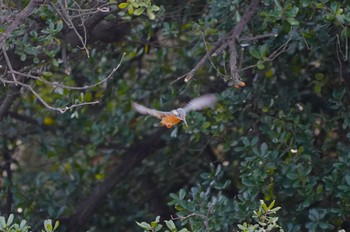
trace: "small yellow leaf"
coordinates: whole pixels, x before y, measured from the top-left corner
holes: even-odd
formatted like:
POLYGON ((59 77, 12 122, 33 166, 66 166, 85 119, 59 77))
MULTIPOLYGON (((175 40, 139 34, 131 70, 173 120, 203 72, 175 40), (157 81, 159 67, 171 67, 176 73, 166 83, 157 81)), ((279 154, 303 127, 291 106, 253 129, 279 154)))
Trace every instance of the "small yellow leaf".
POLYGON ((55 120, 50 116, 46 116, 44 119, 43 123, 45 124, 43 125, 51 126, 55 124, 55 120))
POLYGON ((124 8, 128 7, 129 4, 127 3, 121 3, 117 6, 121 9, 126 9, 124 8))
POLYGON ((95 175, 96 180, 104 180, 105 179, 105 175, 100 173, 96 174, 95 175))
POLYGON ((273 71, 271 68, 269 69, 265 72, 265 77, 268 78, 272 77, 273 73, 273 71))
POLYGON ((133 6, 131 5, 129 5, 128 8, 128 12, 131 16, 133 14, 134 10, 133 6))

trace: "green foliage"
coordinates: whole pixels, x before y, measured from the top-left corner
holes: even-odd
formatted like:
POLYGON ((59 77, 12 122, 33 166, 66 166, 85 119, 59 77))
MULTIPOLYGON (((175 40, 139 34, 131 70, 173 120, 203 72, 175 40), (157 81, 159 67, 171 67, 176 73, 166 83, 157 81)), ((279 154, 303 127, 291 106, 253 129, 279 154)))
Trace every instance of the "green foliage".
MULTIPOLYGON (((150 224, 145 222, 140 222, 142 223, 136 222, 136 223, 139 227, 143 228, 145 232, 150 231, 150 232, 154 232, 161 231, 161 230, 163 227, 163 225, 159 224, 160 217, 158 216, 157 216, 155 221, 152 221, 150 224)), ((164 220, 164 222, 167 227, 167 229, 163 231, 168 232, 190 232, 185 228, 179 230, 177 229, 175 223, 172 221, 174 220, 164 220)))
POLYGON ((146 11, 147 15, 149 19, 154 20, 156 17, 154 13, 154 12, 159 11, 160 8, 156 5, 153 5, 151 1, 152 0, 127 0, 127 2, 121 3, 117 6, 121 9, 127 9, 127 10, 130 15, 134 14, 132 15, 138 16, 142 14, 146 11))
MULTIPOLYGON (((132 167, 107 195, 83 228, 90 231, 115 231, 116 225, 120 231, 134 231, 137 224, 147 231, 177 230, 204 231, 231 231, 240 223, 242 230, 260 229, 263 223, 277 224, 276 217, 267 213, 274 209, 258 201, 276 202, 280 205, 278 225, 289 231, 334 231, 349 228, 350 202, 350 131, 350 111, 349 68, 350 8, 349 1, 320 0, 264 0, 237 40, 239 73, 246 84, 245 88, 233 89, 230 85, 230 52, 227 48, 220 56, 211 56, 188 83, 176 79, 192 70, 200 59, 241 20, 249 1, 241 0, 224 1, 220 0, 196 1, 126 1, 122 3, 112 0, 106 5, 112 9, 108 13, 92 7, 96 1, 67 1, 68 12, 77 25, 103 14, 103 26, 110 22, 114 25, 127 25, 121 28, 112 28, 103 42, 94 37, 86 43, 87 54, 81 43, 71 45, 65 41, 73 30, 62 17, 62 9, 57 9, 58 1, 47 1, 10 34, 4 48, 16 61, 12 65, 15 70, 40 77, 47 81, 75 87, 92 85, 106 78, 126 54, 120 68, 103 84, 79 91, 53 86, 27 76, 25 82, 52 106, 65 106, 86 101, 100 101, 97 105, 80 107, 60 115, 44 107, 28 89, 22 88, 9 113, 0 124, 1 170, 0 207, 8 205, 8 196, 12 196, 9 211, 15 212, 19 208, 25 209, 17 216, 34 226, 43 218, 70 218, 77 213, 78 205, 91 194, 92 190, 111 177, 110 172, 128 157, 138 158, 126 152, 132 145, 146 139, 158 129, 158 119, 136 114, 131 107, 132 100, 160 110, 170 110, 183 105, 194 97, 210 92, 216 92, 220 100, 214 108, 188 114, 188 128, 180 124, 160 135, 166 145, 154 150, 138 166, 131 162, 124 167, 132 167), (157 216, 171 219, 163 222, 158 218, 150 223, 141 222, 157 216), (12 176, 3 174, 7 164, 11 164, 12 176), (145 14, 149 17, 126 16, 124 10, 135 16, 145 14), (116 33, 120 37, 117 41, 108 42, 116 33)), ((0 32, 4 32, 18 13, 30 1, 3 1, 7 7, 0 7, 0 32)), ((12 85, 1 85, 0 102, 12 94, 12 85)), ((45 231, 56 230, 56 226, 46 220, 45 231)), ((1 62, 2 76, 10 70, 1 62)), ((77 26, 77 30, 84 36, 84 27, 77 26)), ((7 227, 7 220, 0 218, 1 225, 7 227)), ((25 230, 27 223, 17 225, 25 230)), ((87 26, 87 35, 94 34, 87 26)), ((6 75, 7 81, 14 78, 10 75, 6 75)))
POLYGON ((59 226, 59 221, 56 221, 54 225, 52 224, 52 220, 50 219, 48 219, 44 221, 44 229, 46 229, 41 231, 44 232, 52 232, 56 231, 59 226))
POLYGON ((212 165, 209 173, 203 173, 201 176, 201 181, 195 186, 188 191, 181 189, 178 194, 170 194, 171 200, 168 204, 174 205, 178 215, 183 225, 188 224, 192 231, 226 231, 231 225, 231 221, 232 219, 229 213, 232 209, 229 200, 222 192, 230 184, 230 180, 222 181, 223 175, 222 167, 220 165, 216 168, 212 165))
MULTIPOLYGON (((14 223, 14 215, 12 214, 11 213, 7 219, 3 216, 0 216, 0 231, 5 232, 27 232, 31 231, 31 227, 27 225, 27 221, 25 220, 21 220, 20 224, 14 223)), ((43 232, 52 232, 56 231, 59 225, 59 221, 56 221, 55 225, 53 227, 52 222, 52 220, 50 219, 48 219, 44 221, 44 230, 40 230, 43 232)))
MULTIPOLYGON (((274 231, 277 229, 282 232, 285 231, 277 224, 278 218, 274 216, 281 207, 274 207, 275 201, 272 201, 268 207, 263 200, 260 200, 260 206, 258 210, 253 212, 254 213, 253 217, 257 224, 250 224, 245 222, 237 225, 239 231, 245 232, 274 231)), ((150 224, 145 222, 140 223, 136 222, 139 227, 143 228, 145 232, 148 231, 156 232, 157 231, 162 231, 163 226, 159 222, 161 217, 157 216, 155 221, 151 222, 150 224)), ((166 224, 167 228, 165 232, 171 231, 174 232, 185 232, 190 231, 185 228, 178 230, 173 220, 164 220, 165 225, 166 224)), ((206 229, 200 226, 191 226, 191 231, 213 231, 207 224, 208 222, 204 215, 199 217, 199 218, 206 227, 206 229)), ((182 221, 195 216, 200 216, 195 213, 191 213, 185 217, 181 217, 177 218, 182 221)), ((177 209, 180 213, 182 210, 177 209)), ((228 231, 227 229, 224 231, 228 231)))
POLYGON ((273 215, 277 213, 277 211, 281 209, 281 207, 275 207, 274 209, 275 201, 272 201, 268 207, 263 200, 260 200, 260 206, 258 210, 259 211, 254 211, 253 219, 258 223, 254 224, 249 224, 245 222, 241 225, 242 224, 238 224, 238 228, 243 232, 257 231, 278 231, 275 229, 279 229, 279 231, 283 232, 284 230, 277 224, 278 218, 279 217, 274 217, 273 215))

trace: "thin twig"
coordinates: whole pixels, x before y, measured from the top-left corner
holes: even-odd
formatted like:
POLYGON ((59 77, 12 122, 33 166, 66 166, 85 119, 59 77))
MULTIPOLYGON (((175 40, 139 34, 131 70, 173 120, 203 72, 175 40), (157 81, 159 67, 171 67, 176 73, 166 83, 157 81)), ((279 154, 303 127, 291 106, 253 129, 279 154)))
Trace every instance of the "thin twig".
POLYGON ((86 45, 87 43, 87 38, 86 29, 84 23, 84 21, 81 16, 80 18, 81 22, 82 29, 83 27, 84 38, 81 36, 73 22, 70 16, 67 12, 67 10, 60 0, 58 1, 60 8, 59 10, 55 5, 56 4, 51 3, 51 5, 61 17, 65 22, 69 28, 73 29, 74 32, 80 41, 82 45, 81 49, 84 49, 86 53, 88 58, 90 58, 89 50, 88 49, 86 45))
POLYGON ((99 101, 89 102, 77 103, 70 106, 67 106, 63 108, 55 107, 52 106, 47 103, 30 85, 22 83, 23 82, 4 80, 6 79, 0 78, 0 82, 1 81, 4 83, 12 84, 21 86, 28 89, 32 94, 36 96, 39 101, 47 108, 51 110, 60 112, 61 113, 65 113, 66 111, 79 106, 95 104, 99 103, 99 101))
POLYGON ((302 31, 301 30, 300 28, 299 31, 300 29, 300 34, 308 50, 310 50, 310 47, 305 38, 302 31))
POLYGON ((12 32, 13 31, 18 28, 19 25, 21 25, 22 21, 27 18, 28 18, 29 14, 30 16, 34 10, 46 1, 42 0, 31 0, 23 10, 18 14, 17 15, 16 19, 13 21, 11 23, 6 29, 2 34, 1 32, 0 41, 0 47, 2 48, 6 40, 8 39, 12 32))
POLYGON ((38 76, 36 76, 29 74, 22 73, 14 70, 8 72, 11 73, 23 76, 37 80, 49 85, 56 87, 61 88, 72 90, 84 90, 89 89, 93 87, 97 86, 109 80, 118 69, 119 69, 124 58, 126 53, 123 53, 122 57, 117 66, 114 68, 112 70, 107 77, 96 83, 89 85, 80 87, 70 86, 69 86, 55 82, 51 82, 44 79, 38 76))
POLYGON ((7 187, 3 189, 4 193, 8 196, 6 196, 6 201, 4 210, 6 214, 10 214, 12 206, 14 201, 13 194, 13 182, 12 178, 13 178, 12 170, 11 166, 13 162, 13 160, 11 156, 8 144, 7 145, 8 140, 5 135, 4 137, 3 135, 3 143, 2 156, 4 161, 3 170, 6 174, 6 177, 7 187))
POLYGON ((236 41, 237 40, 233 39, 229 41, 228 42, 230 53, 230 72, 234 86, 235 85, 240 83, 240 78, 237 67, 237 54, 236 45, 236 41))
POLYGON ((191 217, 199 217, 205 219, 207 219, 207 216, 202 214, 194 213, 192 213, 186 216, 179 216, 175 217, 171 215, 171 219, 174 220, 185 220, 191 217))
POLYGON ((12 65, 6 51, 5 46, 2 47, 2 52, 5 58, 7 64, 10 70, 11 74, 12 78, 13 76, 13 81, 17 82, 17 80, 14 73, 12 73, 13 69, 12 65))
POLYGON ((338 34, 336 35, 337 41, 338 46, 337 47, 342 56, 344 61, 347 61, 348 57, 348 39, 345 31, 344 35, 345 33, 345 55, 343 52, 341 48, 341 43, 340 38, 338 34))
MULTIPOLYGON (((212 56, 213 55, 219 55, 219 51, 221 53, 225 48, 224 44, 229 42, 229 40, 238 38, 245 26, 256 11, 261 0, 252 0, 245 13, 241 19, 231 31, 225 36, 219 39, 211 50, 204 55, 191 71, 186 74, 185 73, 185 77, 184 81, 187 82, 191 80, 194 75, 204 64, 208 57, 212 56)), ((176 78, 178 79, 176 80, 180 79, 182 78, 176 78)))
POLYGON ((276 33, 269 33, 265 34, 259 35, 252 37, 242 37, 235 39, 239 42, 246 41, 248 42, 249 41, 259 40, 269 37, 276 37, 279 35, 276 33))
MULTIPOLYGON (((261 64, 267 62, 271 61, 275 59, 281 54, 285 52, 288 48, 288 45, 291 40, 291 35, 288 40, 274 51, 271 55, 263 60, 262 60, 261 64)), ((255 64, 253 65, 247 66, 241 69, 239 69, 240 72, 248 69, 253 68, 257 66, 257 64, 255 64)))
MULTIPOLYGON (((28 89, 32 94, 36 96, 39 101, 47 108, 54 111, 59 111, 57 112, 63 113, 73 108, 74 108, 86 105, 98 104, 99 102, 100 101, 87 102, 77 103, 70 106, 67 106, 63 108, 59 107, 54 107, 50 105, 33 89, 31 85, 26 84, 15 79, 11 81, 0 77, 0 81, 4 83, 16 85, 17 86, 18 85, 28 89)), ((19 75, 35 79, 35 80, 39 80, 47 84, 49 84, 53 86, 58 87, 69 89, 80 90, 88 89, 101 84, 105 82, 118 70, 125 55, 125 53, 124 53, 120 61, 116 67, 112 70, 108 76, 99 82, 96 83, 92 85, 80 87, 73 87, 64 85, 57 83, 47 81, 44 79, 28 74, 24 74, 16 71, 12 69, 12 66, 10 61, 9 60, 8 66, 10 70, 8 73, 12 75, 16 74, 19 75)))
POLYGON ((337 60, 339 64, 339 77, 340 81, 343 81, 343 77, 342 73, 343 71, 342 62, 340 56, 341 51, 339 37, 337 34, 336 52, 337 58, 337 60))
MULTIPOLYGON (((216 71, 218 74, 224 77, 226 76, 220 72, 220 71, 215 65, 212 59, 210 58, 212 57, 208 57, 209 60, 212 66, 216 71)), ((205 46, 206 51, 208 54, 209 49, 206 41, 204 33, 203 32, 201 33, 203 38, 203 42, 205 46)))

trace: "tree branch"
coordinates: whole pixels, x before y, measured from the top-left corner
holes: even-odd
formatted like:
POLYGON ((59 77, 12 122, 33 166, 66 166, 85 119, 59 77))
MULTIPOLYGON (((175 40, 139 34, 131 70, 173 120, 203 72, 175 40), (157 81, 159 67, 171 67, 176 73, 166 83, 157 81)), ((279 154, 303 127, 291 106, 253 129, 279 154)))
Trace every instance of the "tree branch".
POLYGON ((4 163, 4 167, 3 170, 6 174, 6 178, 8 183, 8 185, 5 191, 6 193, 6 201, 5 205, 4 210, 5 215, 9 215, 11 213, 13 201, 13 194, 12 189, 13 185, 12 180, 12 172, 11 168, 12 160, 10 153, 9 149, 8 151, 7 139, 4 135, 3 139, 4 139, 2 156, 3 156, 4 163))
MULTIPOLYGON (((0 106, 0 121, 6 116, 12 104, 19 95, 19 93, 21 86, 13 86, 13 87, 8 89, 5 99, 3 100, 0 106)), ((20 81, 22 80, 18 80, 16 81, 20 81)))
POLYGON ((7 27, 5 31, 0 37, 0 47, 2 48, 5 42, 9 37, 12 32, 20 25, 22 21, 32 14, 33 11, 38 7, 46 1, 43 0, 31 0, 27 6, 19 13, 14 21, 7 27))
MULTIPOLYGON (((33 11, 42 4, 44 3, 44 0, 31 0, 27 6, 19 13, 14 21, 6 28, 5 32, 1 34, 0 39, 0 47, 3 48, 6 40, 7 40, 12 32, 20 25, 22 21, 32 14, 33 11)), ((0 106, 0 121, 2 120, 7 113, 15 99, 19 94, 20 86, 16 86, 8 91, 6 96, 0 106)), ((5 56, 6 54, 4 53, 5 58, 7 63, 9 58, 5 56)), ((15 79, 15 77, 13 74, 13 78, 15 79)), ((18 81, 21 82, 21 80, 18 81)))
POLYGON ((120 182, 124 180, 129 171, 133 170, 136 166, 140 165, 143 160, 148 156, 152 154, 157 150, 165 146, 166 144, 164 140, 162 140, 161 135, 166 129, 162 128, 157 131, 153 134, 147 137, 143 140, 134 144, 127 150, 124 158, 120 164, 114 168, 103 182, 92 190, 92 193, 87 199, 83 201, 77 209, 75 214, 67 219, 63 219, 63 221, 69 220, 68 221, 69 226, 68 230, 73 232, 81 230, 81 226, 85 224, 97 209, 102 203, 106 195, 120 182))
MULTIPOLYGON (((258 6, 261 0, 252 0, 240 21, 236 25, 226 36, 219 39, 211 50, 202 57, 201 59, 191 71, 185 75, 177 79, 180 79, 184 77, 185 77, 184 81, 187 82, 191 80, 194 75, 204 64, 208 57, 213 56, 219 55, 229 44, 229 41, 233 40, 235 42, 236 40, 240 35, 244 28, 258 8, 258 6)), ((231 70, 231 74, 236 72, 231 70)), ((233 53, 235 53, 231 51, 231 55, 233 53)), ((232 44, 231 46, 231 50, 232 50, 232 44)))

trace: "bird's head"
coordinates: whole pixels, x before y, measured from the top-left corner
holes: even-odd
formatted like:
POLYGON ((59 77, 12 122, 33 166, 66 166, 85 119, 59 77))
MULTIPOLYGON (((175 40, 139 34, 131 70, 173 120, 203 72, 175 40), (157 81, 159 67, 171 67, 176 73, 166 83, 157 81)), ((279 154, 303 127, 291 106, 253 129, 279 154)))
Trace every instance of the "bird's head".
POLYGON ((187 127, 188 125, 186 121, 186 112, 183 108, 179 108, 177 109, 172 111, 172 112, 176 117, 184 122, 187 127))

